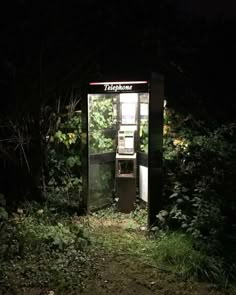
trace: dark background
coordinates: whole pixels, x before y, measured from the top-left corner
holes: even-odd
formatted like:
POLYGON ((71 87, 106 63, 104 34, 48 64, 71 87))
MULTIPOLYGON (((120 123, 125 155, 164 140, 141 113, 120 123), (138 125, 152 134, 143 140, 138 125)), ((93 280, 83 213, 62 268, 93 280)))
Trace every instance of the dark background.
POLYGON ((151 71, 159 71, 165 75, 166 98, 179 109, 182 105, 202 111, 213 119, 226 121, 234 119, 235 107, 235 35, 235 1, 223 1, 155 1, 150 3, 146 1, 118 1, 114 2, 80 1, 76 5, 63 1, 20 1, 10 2, 1 9, 0 72, 1 101, 0 106, 2 114, 20 114, 38 109, 42 102, 50 103, 60 95, 66 95, 75 84, 80 86, 92 80, 115 79, 123 79, 149 77, 151 71))

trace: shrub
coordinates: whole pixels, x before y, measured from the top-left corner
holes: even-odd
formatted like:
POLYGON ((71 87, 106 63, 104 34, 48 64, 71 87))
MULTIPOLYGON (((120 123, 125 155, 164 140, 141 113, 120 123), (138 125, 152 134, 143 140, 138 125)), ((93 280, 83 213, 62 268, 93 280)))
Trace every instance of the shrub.
POLYGON ((236 167, 236 124, 223 125, 216 129, 206 128, 204 122, 195 120, 190 116, 181 116, 173 111, 167 110, 165 120, 167 132, 164 137, 164 177, 165 183, 164 188, 165 216, 158 215, 160 226, 175 229, 180 229, 184 230, 191 235, 194 239, 195 244, 199 247, 205 247, 208 251, 217 255, 225 248, 226 231, 231 236, 236 236, 236 234, 231 225, 236 224, 235 216, 236 210, 236 205, 233 196, 236 192, 234 183, 236 167))
POLYGON ((52 132, 48 150, 48 155, 49 177, 47 185, 48 196, 47 197, 48 202, 53 205, 64 210, 69 209, 67 207, 74 208, 74 212, 79 209, 81 200, 80 193, 82 189, 81 166, 81 112, 77 112, 76 110, 69 108, 68 114, 59 114, 58 122, 56 130, 52 132))

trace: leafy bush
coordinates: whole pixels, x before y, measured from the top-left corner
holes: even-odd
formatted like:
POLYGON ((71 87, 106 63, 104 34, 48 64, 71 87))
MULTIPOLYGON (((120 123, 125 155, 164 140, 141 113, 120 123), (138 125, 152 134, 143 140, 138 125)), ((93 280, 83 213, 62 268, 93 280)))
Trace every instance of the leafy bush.
POLYGON ((165 183, 164 188, 165 216, 159 213, 158 216, 160 226, 175 229, 180 228, 190 234, 194 239, 195 244, 200 248, 205 247, 206 250, 212 253, 224 255, 224 248, 232 242, 226 239, 226 232, 231 238, 236 236, 235 230, 233 230, 235 223, 236 205, 233 197, 236 193, 236 189, 234 183, 236 167, 236 124, 223 125, 215 129, 207 128, 203 121, 196 121, 193 117, 177 114, 172 110, 166 110, 165 116, 164 155, 164 177, 165 183))
POLYGON ((81 168, 81 112, 73 111, 65 115, 61 114, 59 117, 59 123, 56 131, 52 134, 48 150, 49 179, 48 184, 48 201, 56 206, 63 208, 72 207, 79 208, 80 204, 80 193, 82 189, 81 168))

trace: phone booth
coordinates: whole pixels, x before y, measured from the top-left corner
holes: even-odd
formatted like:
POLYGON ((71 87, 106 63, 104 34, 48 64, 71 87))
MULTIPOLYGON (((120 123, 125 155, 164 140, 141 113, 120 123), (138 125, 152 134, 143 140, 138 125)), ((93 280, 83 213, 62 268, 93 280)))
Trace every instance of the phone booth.
POLYGON ((95 210, 109 205, 117 201, 117 207, 121 212, 128 213, 135 209, 137 199, 141 200, 148 205, 148 224, 151 225, 155 223, 157 213, 161 209, 162 173, 162 144, 163 122, 163 77, 155 72, 149 80, 131 81, 117 81, 93 82, 89 83, 89 87, 87 95, 87 103, 84 107, 83 113, 85 114, 83 122, 84 153, 83 172, 83 191, 84 201, 87 211, 95 210))

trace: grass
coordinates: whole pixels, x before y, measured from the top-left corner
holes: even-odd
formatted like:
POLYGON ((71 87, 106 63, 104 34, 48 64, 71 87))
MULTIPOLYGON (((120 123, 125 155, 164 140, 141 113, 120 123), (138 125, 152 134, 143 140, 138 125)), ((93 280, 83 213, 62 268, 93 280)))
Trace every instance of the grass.
POLYGON ((164 267, 174 271, 175 272, 186 278, 202 279, 206 279, 212 282, 217 282, 224 285, 228 279, 225 276, 222 259, 215 257, 211 257, 202 251, 198 251, 194 249, 194 244, 192 240, 188 235, 182 233, 176 232, 165 234, 162 238, 157 240, 156 247, 153 253, 154 260, 164 267))
POLYGON ((180 232, 161 232, 151 233, 146 230, 145 226, 147 222, 147 209, 139 208, 129 214, 118 213, 114 207, 105 209, 87 216, 76 216, 62 215, 49 208, 36 205, 28 204, 10 217, 7 221, 2 223, 0 228, 1 232, 0 259, 1 264, 0 275, 0 287, 13 293, 17 290, 38 287, 48 290, 55 290, 59 294, 66 294, 71 290, 79 292, 83 287, 83 281, 94 272, 93 263, 94 258, 102 253, 112 253, 117 256, 123 255, 131 261, 135 260, 152 267, 177 274, 186 279, 192 278, 206 280, 217 283, 222 286, 226 287, 228 279, 223 262, 220 258, 209 256, 202 251, 197 251, 190 237, 180 232))
POLYGON ((147 231, 141 230, 147 223, 147 213, 145 209, 138 208, 137 210, 129 214, 125 214, 118 212, 113 208, 107 208, 109 209, 102 210, 97 213, 95 213, 88 217, 85 217, 83 221, 86 225, 92 242, 95 246, 97 244, 111 251, 115 251, 117 253, 129 253, 130 255, 143 256, 141 253, 145 253, 147 260, 151 255, 151 251, 155 244, 154 241, 148 239, 146 235, 147 231), (138 216, 138 212, 140 209, 140 216, 138 216), (152 243, 153 247, 150 247, 152 243))
POLYGON ((145 214, 145 209, 138 208, 137 210, 129 214, 122 214, 118 212, 113 208, 108 208, 92 215, 86 220, 89 220, 87 226, 89 229, 91 238, 94 245, 98 244, 118 254, 126 253, 139 259, 148 264, 164 270, 172 272, 180 276, 184 279, 190 279, 207 281, 216 283, 222 287, 227 287, 229 280, 227 273, 229 266, 225 266, 222 258, 210 256, 203 251, 194 249, 194 243, 190 236, 181 232, 159 232, 154 234, 141 230, 146 222, 147 212, 145 214))

